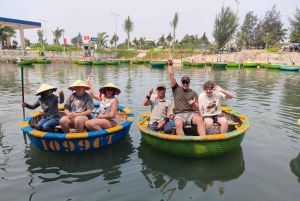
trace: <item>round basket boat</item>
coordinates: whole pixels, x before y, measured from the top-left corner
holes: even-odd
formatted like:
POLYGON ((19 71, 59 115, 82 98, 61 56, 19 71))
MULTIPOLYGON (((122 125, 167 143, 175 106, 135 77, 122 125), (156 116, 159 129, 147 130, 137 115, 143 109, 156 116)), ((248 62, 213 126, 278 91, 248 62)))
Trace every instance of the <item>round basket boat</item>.
MULTIPOLYGON (((37 112, 33 114, 29 117, 25 118, 21 124, 21 128, 27 135, 31 143, 36 147, 42 150, 47 151, 66 153, 82 152, 95 150, 110 146, 124 139, 129 132, 131 124, 134 120, 134 115, 131 110, 122 106, 118 106, 118 110, 117 114, 118 118, 118 124, 114 127, 108 129, 96 131, 78 133, 73 131, 72 133, 63 133, 59 126, 55 127, 55 131, 50 133, 51 132, 46 132, 40 131, 35 128, 39 120, 41 119, 42 111, 37 112)), ((93 118, 97 118, 100 104, 95 104, 95 108, 93 112, 93 118)), ((64 107, 60 105, 59 109, 64 116, 64 107)))
POLYGON ((169 134, 165 134, 161 132, 156 132, 147 128, 147 122, 146 118, 149 116, 149 112, 142 115, 139 119, 138 127, 139 127, 143 140, 155 148, 169 153, 181 156, 188 157, 197 158, 216 157, 224 154, 239 146, 243 139, 245 134, 249 127, 249 122, 247 117, 243 114, 230 108, 222 107, 220 108, 228 120, 234 123, 228 123, 228 133, 219 133, 220 126, 214 126, 214 130, 216 134, 208 135, 204 136, 198 136, 196 127, 184 129, 186 136, 181 136, 169 134))

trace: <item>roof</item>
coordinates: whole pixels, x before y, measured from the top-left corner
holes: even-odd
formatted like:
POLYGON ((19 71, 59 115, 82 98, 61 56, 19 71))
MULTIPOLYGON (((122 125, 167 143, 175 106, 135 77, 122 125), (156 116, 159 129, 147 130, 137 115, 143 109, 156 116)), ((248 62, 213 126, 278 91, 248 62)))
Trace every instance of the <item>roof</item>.
POLYGON ((20 25, 23 29, 32 28, 41 28, 41 23, 37 22, 28 21, 15 19, 0 17, 0 24, 4 24, 11 27, 15 29, 18 29, 20 25))

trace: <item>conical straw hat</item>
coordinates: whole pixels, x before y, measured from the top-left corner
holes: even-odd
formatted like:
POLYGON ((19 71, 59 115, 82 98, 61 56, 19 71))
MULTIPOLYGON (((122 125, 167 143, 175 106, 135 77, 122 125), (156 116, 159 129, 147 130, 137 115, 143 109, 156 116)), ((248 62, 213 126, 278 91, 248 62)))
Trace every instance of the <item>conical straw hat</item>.
POLYGON ((75 82, 69 87, 67 88, 73 91, 75 89, 72 87, 81 87, 79 86, 84 87, 85 87, 85 90, 89 90, 90 88, 86 83, 81 80, 78 80, 75 82))
POLYGON ((39 93, 41 93, 48 90, 53 89, 53 91, 56 91, 58 89, 52 86, 44 83, 40 86, 40 87, 36 93, 37 96, 41 94, 39 93))
POLYGON ((121 90, 112 83, 111 82, 101 87, 99 90, 100 93, 104 94, 104 89, 107 88, 114 88, 115 90, 115 95, 119 95, 121 92, 121 90))

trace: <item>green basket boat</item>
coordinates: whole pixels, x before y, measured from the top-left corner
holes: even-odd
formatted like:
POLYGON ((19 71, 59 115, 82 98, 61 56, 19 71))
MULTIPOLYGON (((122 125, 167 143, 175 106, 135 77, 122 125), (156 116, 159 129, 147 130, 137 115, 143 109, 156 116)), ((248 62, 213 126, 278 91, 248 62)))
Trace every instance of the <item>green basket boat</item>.
POLYGON ((212 63, 212 67, 225 68, 227 65, 227 63, 212 63))
POLYGON ((38 59, 34 62, 42 64, 50 64, 51 62, 51 60, 46 60, 38 59))
MULTIPOLYGON (((239 67, 239 64, 240 63, 227 63, 227 68, 230 67, 239 67)), ((240 64, 241 67, 243 65, 241 64, 240 64)))
POLYGON ((166 63, 167 62, 150 62, 151 67, 161 67, 161 68, 165 67, 166 63))
POLYGON ((93 65, 106 65, 106 61, 93 61, 93 63, 92 61, 93 65))
POLYGON ((107 60, 106 63, 108 65, 119 65, 119 60, 107 60))
POLYGON ((132 61, 129 59, 125 60, 127 59, 123 59, 119 60, 120 62, 121 63, 130 63, 132 61))
POLYGON ((259 67, 259 63, 245 63, 243 64, 244 68, 257 68, 258 65, 259 67))
POLYGON ((150 63, 150 60, 149 59, 145 59, 144 61, 143 59, 144 63, 150 63))
POLYGON ((76 64, 79 62, 77 61, 79 60, 75 59, 71 61, 76 64))
POLYGON ((143 64, 144 62, 144 60, 131 60, 131 63, 134 64, 143 64))
POLYGON ((205 66, 212 66, 212 62, 205 62, 205 66))
POLYGON ((80 60, 76 63, 79 65, 92 65, 92 61, 86 61, 80 60))
POLYGON ((268 66, 269 69, 280 69, 280 67, 284 64, 279 64, 275 63, 277 64, 273 63, 268 66))
POLYGON ((17 65, 30 65, 35 62, 33 61, 35 60, 24 60, 19 62, 18 61, 17 65))
MULTIPOLYGON (((156 132, 147 128, 147 122, 146 118, 149 116, 149 112, 142 115, 139 119, 138 127, 140 130, 143 140, 155 148, 162 151, 181 156, 188 157, 197 158, 216 157, 224 154, 230 151, 239 146, 243 139, 245 134, 249 127, 249 122, 247 117, 243 114, 230 108, 221 107, 223 114, 228 118, 237 123, 228 126, 228 132, 204 136, 187 136, 193 133, 194 135, 197 128, 184 129, 186 136, 181 136, 169 134, 165 134, 160 132, 156 132)), ((213 129, 219 130, 219 126, 213 129)))
POLYGON ((182 62, 183 66, 189 66, 190 64, 190 62, 186 61, 184 61, 182 62))
POLYGON ((199 62, 192 62, 191 61, 190 66, 199 67, 204 67, 205 63, 199 62))
POLYGON ((300 71, 300 66, 288 65, 281 65, 280 68, 280 70, 291 71, 300 71))

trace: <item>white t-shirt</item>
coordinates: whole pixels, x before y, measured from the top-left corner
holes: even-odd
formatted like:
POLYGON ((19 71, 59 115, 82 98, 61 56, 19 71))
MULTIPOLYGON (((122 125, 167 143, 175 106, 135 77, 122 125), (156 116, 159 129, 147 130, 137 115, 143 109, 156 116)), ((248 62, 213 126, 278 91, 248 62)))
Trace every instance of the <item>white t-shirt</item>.
POLYGON ((209 98, 206 94, 205 92, 201 93, 198 100, 199 102, 199 109, 204 111, 203 114, 203 116, 213 116, 222 113, 221 108, 220 109, 222 100, 226 100, 226 96, 224 93, 220 92, 213 91, 213 93, 212 97, 209 98))

